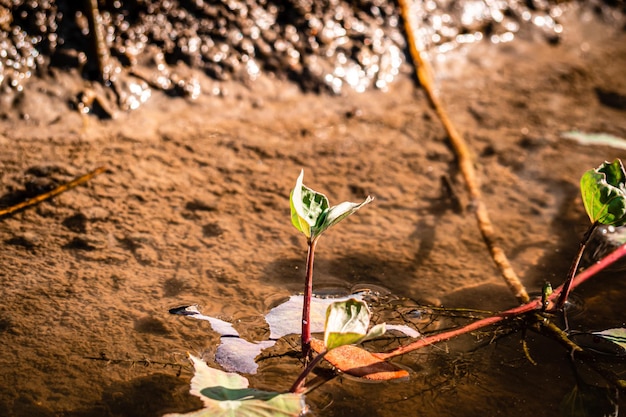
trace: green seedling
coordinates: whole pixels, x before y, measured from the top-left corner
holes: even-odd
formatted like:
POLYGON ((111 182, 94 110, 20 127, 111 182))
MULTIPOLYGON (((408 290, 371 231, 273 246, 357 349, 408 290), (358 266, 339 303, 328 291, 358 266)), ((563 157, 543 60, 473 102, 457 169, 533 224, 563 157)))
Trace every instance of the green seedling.
MULTIPOLYGON (((573 334, 557 329, 543 312, 552 310, 554 304, 562 306, 567 299, 568 291, 577 287, 605 268, 626 255, 626 244, 576 275, 580 257, 593 230, 600 224, 619 226, 626 224, 626 173, 620 160, 616 160, 584 173, 581 182, 581 191, 585 207, 592 224, 582 241, 581 248, 564 283, 553 290, 549 283, 545 283, 541 296, 519 306, 471 322, 465 325, 428 335, 384 353, 372 353, 353 345, 384 334, 386 326, 382 324, 370 328, 370 312, 366 303, 353 298, 332 303, 326 311, 323 341, 315 340, 314 347, 319 354, 312 359, 298 377, 288 393, 262 391, 249 388, 247 379, 237 374, 224 372, 210 368, 200 359, 191 357, 196 372, 191 383, 191 393, 202 399, 206 408, 187 414, 170 414, 165 417, 244 416, 293 417, 301 415, 307 411, 304 399, 306 377, 325 358, 339 370, 357 376, 365 376, 378 371, 369 369, 373 359, 380 362, 490 326, 496 325, 515 317, 540 318, 543 328, 572 349, 571 353, 592 352, 621 357, 626 355, 626 328, 614 328, 598 332, 573 334)), ((310 310, 313 257, 316 242, 323 232, 371 201, 370 196, 362 203, 343 203, 331 208, 325 196, 304 186, 302 172, 291 195, 291 219, 295 227, 306 236, 309 247, 302 324, 302 348, 307 358, 311 355, 310 310)), ((593 389, 579 380, 576 386, 561 402, 561 411, 564 416, 609 415, 617 410, 615 390, 593 389)), ((617 374, 602 370, 602 374, 615 388, 626 389, 626 382, 617 374)), ((397 372, 392 372, 379 380, 400 378, 397 372)))
POLYGON ((303 183, 304 170, 302 170, 290 195, 291 220, 296 229, 306 236, 308 247, 302 320, 302 332, 301 341, 303 358, 308 358, 311 352, 310 343, 311 339, 310 320, 310 306, 312 294, 312 285, 314 254, 317 242, 322 233, 352 214, 374 199, 368 196, 362 203, 345 202, 331 207, 328 198, 323 194, 306 187, 303 183))
POLYGON ((314 369, 329 351, 343 346, 357 344, 376 337, 382 336, 386 330, 385 323, 379 324, 368 330, 369 326, 371 313, 366 303, 362 301, 354 299, 347 299, 349 300, 334 303, 329 306, 327 310, 324 331, 324 350, 315 357, 307 366, 294 383, 290 391, 293 392, 301 392, 307 375, 314 369))
POLYGON ((579 264, 587 244, 593 233, 599 225, 621 226, 626 224, 626 172, 620 159, 616 159, 611 163, 605 162, 597 168, 586 171, 583 175, 580 182, 581 195, 585 209, 591 221, 591 225, 583 237, 579 245, 579 249, 572 263, 564 284, 563 290, 556 304, 557 308, 562 308, 568 299, 571 283, 578 269, 579 264))

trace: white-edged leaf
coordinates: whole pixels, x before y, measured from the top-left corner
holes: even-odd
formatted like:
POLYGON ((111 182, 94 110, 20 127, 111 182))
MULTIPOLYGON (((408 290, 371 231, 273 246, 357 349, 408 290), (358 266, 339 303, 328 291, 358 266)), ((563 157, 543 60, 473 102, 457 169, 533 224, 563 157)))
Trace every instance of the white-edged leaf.
POLYGON ((322 224, 318 233, 321 234, 325 230, 335 225, 347 217, 351 215, 365 205, 373 201, 373 197, 369 196, 361 203, 344 202, 330 208, 327 213, 323 224, 322 224))
MULTIPOLYGON (((278 339, 287 335, 301 333, 301 316, 304 296, 300 295, 295 295, 290 297, 287 301, 271 309, 272 310, 264 317, 270 328, 270 339, 278 339)), ((324 326, 327 308, 332 303, 338 301, 344 301, 350 298, 362 299, 362 295, 355 294, 349 297, 327 298, 312 297, 311 302, 310 327, 312 333, 320 333, 324 332, 324 326)))
POLYGON ((223 368, 228 371, 250 374, 256 374, 258 369, 258 365, 255 360, 258 355, 265 349, 268 349, 276 344, 276 340, 267 340, 255 342, 251 342, 241 338, 235 337, 222 337, 215 353, 215 361, 223 368))
POLYGON ((561 132, 561 138, 570 139, 584 145, 605 145, 621 149, 626 149, 626 140, 622 138, 606 133, 588 133, 577 131, 561 132))
POLYGON ((385 333, 385 328, 384 323, 376 326, 371 330, 371 335, 368 330, 370 319, 370 312, 366 303, 362 301, 352 298, 345 301, 337 302, 332 303, 327 309, 324 336, 324 347, 329 350, 345 345, 355 344, 372 337, 376 337, 385 333))
POLYGON ((190 356, 195 368, 195 374, 191 381, 191 394, 198 396, 203 402, 206 408, 185 414, 168 414, 163 417, 296 417, 302 415, 306 410, 304 395, 288 393, 284 394, 264 391, 248 388, 248 380, 240 375, 225 372, 211 368, 202 360, 191 355, 190 356))
POLYGON ((402 333, 411 338, 417 338, 421 336, 420 332, 411 327, 404 325, 399 325, 387 324, 386 328, 388 332, 394 330, 402 333))
POLYGON ((316 233, 316 229, 323 223, 329 206, 329 202, 326 196, 307 187, 303 183, 304 172, 302 169, 295 186, 290 195, 290 203, 292 224, 308 238, 314 238, 320 233, 316 233))
POLYGON ((597 332, 593 332, 593 334, 613 343, 614 344, 619 346, 622 355, 626 354, 626 328, 614 328, 601 331, 597 332))
POLYGON ((238 337, 239 333, 234 328, 231 323, 224 321, 220 319, 205 315, 201 313, 197 304, 178 307, 168 310, 171 314, 187 316, 200 320, 208 321, 215 332, 219 333, 222 336, 234 336, 238 337))

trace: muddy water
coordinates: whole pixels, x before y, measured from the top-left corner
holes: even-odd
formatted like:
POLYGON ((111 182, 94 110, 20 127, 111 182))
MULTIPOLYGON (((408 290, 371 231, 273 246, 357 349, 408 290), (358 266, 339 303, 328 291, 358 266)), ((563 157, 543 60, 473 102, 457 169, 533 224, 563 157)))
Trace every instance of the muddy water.
MULTIPOLYGON (((119 113, 116 120, 89 119, 64 107, 67 86, 76 86, 72 73, 32 79, 30 89, 0 124, 2 203, 8 206, 104 164, 109 170, 81 187, 1 221, 0 286, 0 411, 7 416, 151 416, 197 409, 201 403, 187 394, 190 375, 185 352, 203 355, 214 367, 219 335, 207 323, 169 314, 169 308, 199 303, 203 313, 232 323, 242 336, 256 341, 269 336, 262 319, 270 309, 302 289, 306 244, 289 223, 288 193, 302 167, 307 185, 325 192, 333 203, 374 195, 376 201, 323 237, 317 251, 315 290, 324 293, 372 286, 400 300, 488 310, 511 308, 516 302, 498 276, 478 232, 445 135, 423 95, 404 71, 385 92, 372 90, 333 97, 302 92, 291 83, 261 76, 247 88, 233 82, 222 97, 202 95, 194 101, 157 92, 135 113, 119 113), (441 187, 441 176, 448 176, 461 202, 461 210, 441 187)), ((452 117, 466 137, 475 156, 485 198, 502 244, 529 291, 537 292, 546 279, 559 285, 587 223, 578 194, 578 180, 583 171, 626 153, 615 148, 579 144, 559 138, 562 131, 604 132, 626 139, 624 111, 626 53, 624 32, 586 11, 574 11, 564 22, 563 41, 556 45, 528 38, 497 45, 482 43, 464 48, 436 63, 438 86, 452 117)), ((349 415, 554 416, 576 380, 564 348, 529 330, 525 337, 534 366, 521 349, 522 329, 494 340, 494 328, 399 358, 399 364, 412 371, 410 380, 372 385, 341 375, 309 394, 309 403, 316 416, 349 415)), ((583 310, 569 319, 572 330, 596 330, 624 326, 624 290, 620 272, 607 273, 576 291, 583 310)), ((265 359, 250 380, 255 387, 279 390, 288 388, 302 365, 289 354, 265 359)), ((598 358, 602 365, 623 373, 621 360, 598 358)), ((580 373, 587 383, 605 383, 584 367, 580 373)), ((294 339, 281 341, 277 353, 293 352, 294 339)), ((203 91, 211 91, 214 79, 197 76, 203 91)))

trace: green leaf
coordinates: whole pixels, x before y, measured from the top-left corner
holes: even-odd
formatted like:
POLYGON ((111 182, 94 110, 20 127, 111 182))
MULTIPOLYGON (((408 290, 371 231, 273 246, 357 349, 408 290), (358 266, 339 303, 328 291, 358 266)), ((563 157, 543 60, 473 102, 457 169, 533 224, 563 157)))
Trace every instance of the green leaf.
POLYGON ((333 303, 327 309, 325 326, 324 343, 326 350, 330 350, 345 345, 355 344, 371 338, 379 336, 385 333, 385 323, 375 326, 368 332, 370 317, 370 311, 365 302, 354 299, 333 303))
POLYGON ((352 214, 365 205, 374 200, 369 195, 363 203, 344 202, 330 208, 327 213, 323 223, 320 227, 317 232, 318 235, 327 229, 333 226, 352 214))
POLYGON ((328 200, 326 196, 311 189, 303 185, 303 181, 304 171, 302 170, 298 178, 295 186, 291 193, 290 198, 291 216, 292 224, 308 238, 312 239, 316 237, 315 232, 316 227, 322 224, 329 206, 328 200))
POLYGON ((338 223, 342 220, 355 212, 363 206, 374 200, 369 196, 361 203, 344 202, 336 206, 329 207, 329 201, 325 195, 317 192, 303 185, 303 181, 304 171, 301 171, 295 186, 290 195, 291 220, 293 225, 309 239, 313 240, 319 237, 324 231, 338 223))
POLYGON ((626 224, 626 173, 620 160, 616 159, 613 163, 606 162, 596 169, 590 170, 584 173, 581 179, 581 193, 585 209, 592 223, 596 222, 607 225, 620 226, 626 224))
POLYGON ((195 369, 195 374, 191 381, 191 394, 198 396, 203 402, 206 408, 185 414, 168 414, 162 417, 296 417, 302 415, 306 409, 303 395, 288 393, 284 394, 264 391, 248 388, 248 379, 234 373, 228 373, 208 367, 206 363, 200 359, 190 355, 195 369))

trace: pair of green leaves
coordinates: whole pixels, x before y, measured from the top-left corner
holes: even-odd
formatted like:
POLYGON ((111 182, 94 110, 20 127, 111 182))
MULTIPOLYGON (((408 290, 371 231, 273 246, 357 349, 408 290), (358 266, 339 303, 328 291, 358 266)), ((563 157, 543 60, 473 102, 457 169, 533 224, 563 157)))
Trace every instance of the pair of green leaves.
POLYGON ((582 199, 587 213, 592 223, 597 223, 606 225, 619 226, 626 224, 626 173, 622 163, 618 158, 611 163, 606 162, 596 169, 592 169, 584 173, 580 183, 582 199))
POLYGON ((316 240, 323 232, 329 228, 355 212, 363 206, 374 200, 369 196, 361 203, 344 202, 336 206, 330 207, 328 198, 323 194, 315 191, 303 185, 303 181, 304 171, 301 171, 295 186, 290 195, 291 219, 294 226, 308 238, 310 242, 316 240))

